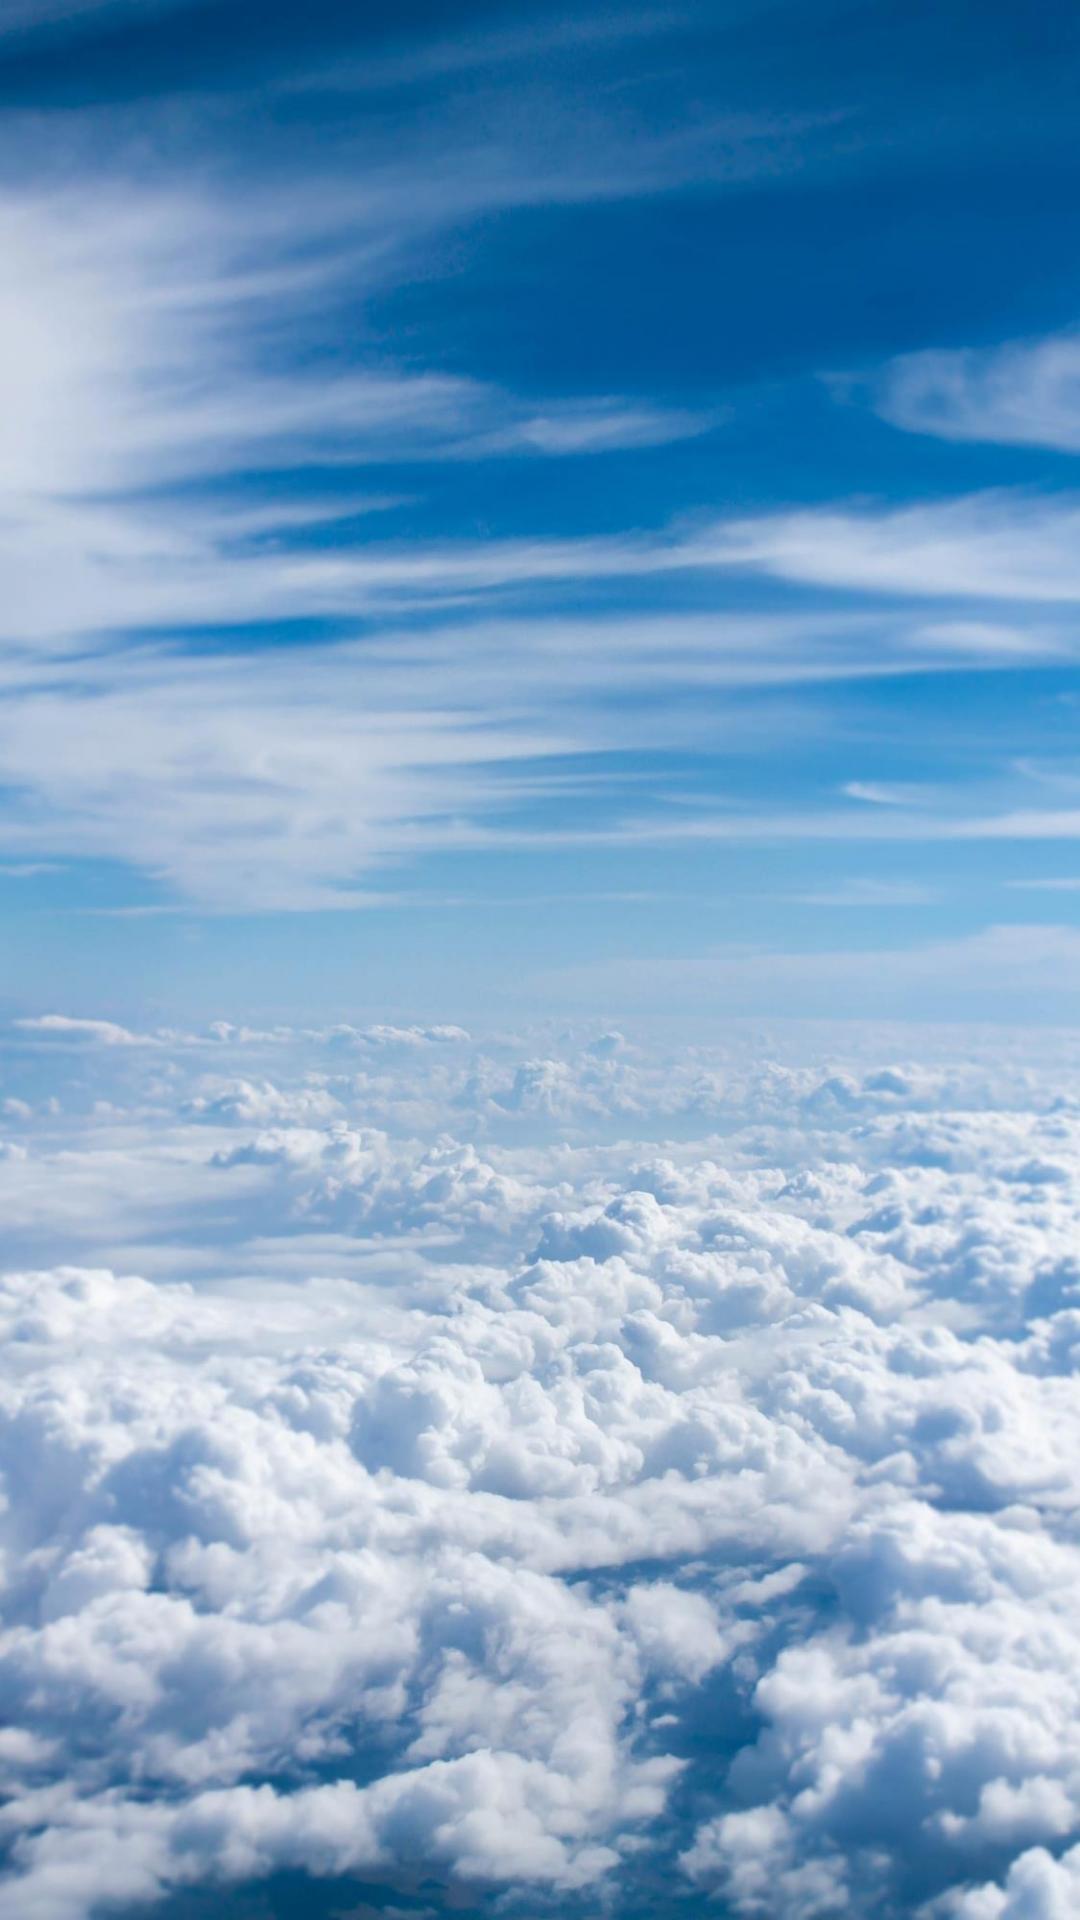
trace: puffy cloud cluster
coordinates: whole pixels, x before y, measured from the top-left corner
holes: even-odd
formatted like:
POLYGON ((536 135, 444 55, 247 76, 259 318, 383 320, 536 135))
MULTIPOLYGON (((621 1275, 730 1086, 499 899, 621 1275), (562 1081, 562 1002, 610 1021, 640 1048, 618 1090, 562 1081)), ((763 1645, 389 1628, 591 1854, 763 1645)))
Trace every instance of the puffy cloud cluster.
POLYGON ((443 1135, 430 1145, 392 1141, 384 1131, 337 1125, 327 1129, 290 1126, 263 1132, 240 1145, 220 1148, 213 1162, 222 1169, 250 1166, 268 1169, 274 1183, 265 1190, 269 1202, 283 1208, 285 1221, 372 1234, 430 1232, 455 1242, 484 1230, 505 1234, 520 1216, 536 1211, 545 1189, 482 1157, 472 1145, 443 1135))
POLYGON ((5 1194, 49 1193, 97 1254, 89 1193, 115 1213, 120 1183, 158 1193, 130 1228, 142 1262, 41 1264, 0 1282, 0 1724, 2 1899, 27 1920, 93 1920, 297 1875, 399 1903, 543 1913, 714 1905, 737 1920, 923 1914, 927 1920, 1050 1920, 1074 1910, 1080 1881, 1080 1482, 1079 1113, 1068 1074, 1029 1085, 1003 1057, 996 1103, 975 1097, 986 1063, 758 1065, 697 1055, 664 1065, 610 1035, 561 1054, 496 1048, 443 1064, 468 1038, 364 1042, 399 1058, 411 1127, 428 1077, 429 1129, 365 1125, 355 1108, 371 1091, 319 1065, 265 1079, 233 1029, 214 1036, 224 1068, 110 1047, 116 1099, 63 1131, 54 1111, 26 1102, 24 1159, 4 1163, 5 1194), (633 1135, 625 1105, 629 1075, 638 1099, 652 1086, 723 1089, 697 1139, 653 1109, 633 1135), (573 1090, 574 1139, 518 1137, 514 1087, 573 1090), (144 1075, 124 1110, 127 1060, 144 1075))

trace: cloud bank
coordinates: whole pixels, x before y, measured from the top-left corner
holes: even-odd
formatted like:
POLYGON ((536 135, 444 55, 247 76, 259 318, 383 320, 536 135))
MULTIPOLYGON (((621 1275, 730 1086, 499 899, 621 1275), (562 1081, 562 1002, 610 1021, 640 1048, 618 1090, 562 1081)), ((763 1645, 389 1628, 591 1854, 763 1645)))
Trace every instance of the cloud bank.
POLYGON ((1080 1823, 1075 1624, 1080 1066, 1060 1047, 1056 1072, 1018 1065, 1003 1039, 901 1060, 866 1045, 847 1061, 756 1060, 752 1049, 664 1056, 602 1029, 546 1053, 445 1028, 260 1034, 229 1027, 123 1045, 76 1018, 24 1023, 8 1054, 10 1084, 30 1065, 46 1080, 10 1116, 24 1156, 0 1163, 7 1214, 44 1262, 5 1274, 0 1290, 3 1630, 0 1644, 5 1898, 27 1920, 167 1912, 183 1890, 236 1891, 297 1873, 342 1892, 375 1887, 407 1909, 502 1899, 504 1912, 633 1910, 634 1887, 654 1888, 657 1912, 703 1897, 731 1915, 1056 1915, 1071 1896, 1080 1823), (118 1246, 113 1180, 127 1189, 130 1247, 118 1246))

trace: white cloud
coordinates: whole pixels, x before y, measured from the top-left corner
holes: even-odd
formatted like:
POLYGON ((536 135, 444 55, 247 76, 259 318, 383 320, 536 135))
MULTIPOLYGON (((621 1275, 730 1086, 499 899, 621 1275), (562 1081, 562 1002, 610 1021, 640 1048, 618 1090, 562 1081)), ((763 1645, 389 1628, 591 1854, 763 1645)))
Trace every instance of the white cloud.
MULTIPOLYGON (((364 905, 357 879, 418 851, 511 839, 491 818, 511 804, 545 796, 537 759, 628 746, 638 737, 684 739, 688 727, 678 699, 687 688, 774 684, 806 673, 798 658, 808 637, 802 622, 692 620, 681 622, 510 622, 429 632, 390 631, 363 642, 206 657, 146 646, 93 661, 10 664, 0 739, 0 774, 8 791, 0 842, 23 855, 59 852, 124 860, 162 880, 173 894, 211 906, 364 905), (659 696, 634 719, 611 709, 608 696, 617 676, 624 689, 659 696), (666 688, 658 685, 657 645, 663 637, 666 688)), ((175 585, 178 615, 198 569, 175 585)), ((847 670, 835 661, 816 665, 817 675, 847 670)), ((167 566, 154 591, 169 594, 167 566)))
MULTIPOLYGON (((550 403, 541 411, 483 383, 434 371, 404 371, 372 353, 355 369, 297 365, 318 298, 361 279, 360 294, 382 285, 413 230, 354 196, 351 224, 339 194, 253 204, 149 181, 139 187, 121 173, 92 186, 0 192, 0 238, 10 268, 0 300, 0 398, 6 423, 0 477, 4 506, 5 638, 63 643, 75 636, 150 626, 215 626, 282 613, 360 612, 365 604, 476 592, 519 579, 579 576, 595 564, 588 547, 520 543, 492 549, 315 552, 295 536, 396 502, 372 497, 313 499, 310 489, 240 509, 220 496, 221 483, 268 468, 486 458, 494 454, 575 454, 681 438, 710 424, 686 411, 609 396, 550 403), (205 493, 168 498, 161 489, 197 479, 205 493)), ((617 541, 605 561, 619 567, 617 541)))
POLYGON ((107 1046, 131 1046, 155 1044, 153 1037, 134 1033, 115 1022, 50 1013, 43 1015, 16 1019, 14 1025, 23 1031, 46 1036, 55 1035, 58 1039, 78 1042, 91 1042, 107 1046))
POLYGON ((450 1024, 427 1026, 412 1025, 406 1027, 381 1023, 365 1028, 341 1025, 331 1030, 329 1037, 332 1041, 361 1048, 413 1050, 430 1046, 457 1045, 468 1042, 470 1037, 466 1029, 450 1024))
POLYGON ((214 1122, 265 1126, 280 1123, 299 1127, 323 1124, 339 1116, 342 1110, 338 1101, 322 1088, 310 1086, 284 1092, 268 1080, 255 1082, 243 1078, 223 1081, 211 1080, 208 1091, 200 1092, 190 1104, 192 1115, 214 1122))
POLYGON ((757 1027, 739 1047, 664 1056, 593 1029, 572 1052, 396 1036, 386 1045, 228 1027, 146 1048, 100 1046, 89 1022, 46 1061, 83 1088, 84 1116, 26 1115, 27 1160, 0 1165, 7 1232, 24 1236, 39 1194, 41 1244, 104 1245, 125 1194, 131 1231, 162 1277, 53 1260, 0 1283, 0 1694, 8 1902, 31 1920, 88 1920, 94 1902, 142 1912, 173 1889, 245 1885, 287 1870, 407 1889, 415 1872, 467 1903, 501 1888, 515 1910, 533 1889, 612 1902, 642 1856, 745 1916, 819 1916, 877 1911, 1020 1915, 1035 1897, 1068 1901, 1080 1815, 1075 1587, 1080 1061, 1066 1037, 1010 1055, 1008 1041, 968 1039, 920 1064, 853 1037, 851 1058, 763 1061, 757 1027), (732 1750, 708 1754, 720 1696, 732 1750), (381 1100, 407 1118, 383 1129, 362 1119, 381 1100), (308 1104, 305 1125, 261 1122, 308 1104), (250 1070, 271 1052, 273 1083, 250 1070))
POLYGON ((877 407, 887 420, 908 431, 933 434, 945 439, 1043 447, 1071 453, 1080 452, 1080 335, 1069 332, 979 351, 927 351, 901 357, 887 367, 877 395, 877 407))
MULTIPOLYGON (((714 563, 744 566, 817 587, 831 587, 916 600, 962 598, 975 603, 1000 600, 1028 603, 1034 608, 1053 603, 1073 604, 1080 595, 1080 568, 1076 565, 1080 510, 1073 495, 1042 496, 1002 490, 899 507, 806 510, 729 523, 714 531, 714 563)), ((988 658, 1002 651, 993 632, 983 650, 988 658)), ((972 630, 968 624, 957 650, 970 653, 972 630)))
POLYGON ((990 1883, 966 1891, 942 1903, 940 1913, 956 1916, 956 1920, 1070 1920, 1080 1894, 1080 1847, 1074 1847, 1058 1858, 1041 1846, 1027 1851, 1009 1868, 1003 1887, 990 1883))
MULTIPOLYGON (((92 183, 0 188, 0 234, 10 269, 0 301, 0 394, 7 423, 0 474, 9 518, 19 517, 22 538, 85 546, 134 565, 143 553, 155 519, 121 496, 186 478, 250 473, 262 466, 484 458, 492 453, 575 454, 682 438, 712 424, 710 417, 608 394, 569 400, 554 396, 541 409, 481 381, 431 370, 407 371, 373 351, 344 373, 336 363, 298 365, 316 302, 358 281, 360 299, 409 269, 401 254, 417 231, 372 195, 291 192, 264 200, 143 179, 120 167, 92 183)), ((261 524, 227 502, 214 502, 214 527, 222 543, 342 517, 350 508, 336 490, 325 509, 308 494, 277 499, 261 524)), ((195 558, 182 507, 174 501, 156 533, 162 556, 195 558)))
MULTIPOLYGON (((397 540, 371 532, 400 499, 383 489, 257 491, 252 468, 487 457, 508 451, 559 453, 649 443, 708 423, 679 409, 607 395, 535 404, 437 369, 405 370, 370 355, 345 372, 298 353, 321 301, 348 285, 358 298, 406 273, 419 232, 463 216, 458 203, 405 218, 408 198, 381 177, 347 212, 340 192, 263 203, 133 176, 119 164, 111 181, 4 189, 0 234, 11 269, 0 304, 4 605, 1 852, 30 868, 57 857, 118 859, 201 907, 353 907, 382 866, 443 848, 512 842, 496 815, 538 795, 538 761, 713 738, 723 701, 740 696, 736 744, 780 723, 774 706, 759 720, 744 695, 972 661, 1008 670, 1022 660, 1071 657, 1074 641, 1046 609, 1079 593, 1075 502, 993 494, 896 510, 820 510, 597 537, 397 540), (860 611, 525 617, 520 599, 574 587, 749 571, 880 600, 860 611), (367 622, 364 639, 253 655, 221 648, 223 630, 269 620, 367 622), (1019 597, 1025 610, 1002 623, 963 607, 949 620, 893 603, 1019 597), (174 636, 182 629, 215 636, 214 652, 189 652, 174 636), (489 617, 510 596, 513 617, 489 617), (243 505, 229 490, 244 475, 243 505)), ((1068 831, 1041 814, 1029 831, 1068 831)), ((828 818, 809 817, 801 830, 831 831, 828 818)))
MULTIPOLYGON (((1080 818, 1073 808, 1014 808, 964 818, 928 790, 889 789, 890 808, 822 807, 762 814, 731 806, 708 815, 639 799, 632 815, 564 829, 522 823, 521 812, 553 791, 537 761, 703 739, 727 699, 744 691, 880 671, 897 656, 864 629, 825 637, 820 621, 692 617, 667 621, 503 621, 425 631, 389 629, 366 641, 244 654, 194 655, 146 646, 93 660, 10 663, 0 731, 0 775, 7 790, 0 845, 27 858, 59 854, 124 861, 161 883, 173 899, 215 908, 363 907, 377 897, 370 884, 389 864, 448 849, 704 839, 1075 838, 1080 818), (615 680, 632 704, 611 705, 615 680), (687 712, 686 692, 711 694, 687 712)), ((758 717, 743 697, 738 710, 741 751, 777 726, 774 706, 758 717)), ((859 797, 886 790, 861 782, 859 797)))
MULTIPOLYGON (((0 851, 32 868, 55 857, 118 859, 154 879, 169 897, 211 908, 354 907, 384 865, 445 848, 512 842, 497 814, 539 794, 539 761, 713 738, 722 701, 741 696, 736 743, 779 724, 774 706, 759 722, 744 695, 972 661, 1008 670, 1020 660, 1071 657, 1074 641, 1046 609, 1078 594, 1076 503, 1000 493, 896 510, 823 510, 577 539, 396 540, 371 533, 397 495, 355 486, 349 495, 252 489, 252 467, 477 458, 510 451, 564 453, 678 437, 706 423, 677 409, 605 395, 538 406, 439 370, 403 370, 374 357, 349 370, 296 364, 312 313, 333 289, 377 287, 405 272, 417 232, 385 184, 347 218, 339 193, 306 200, 253 204, 118 172, 92 188, 5 188, 0 233, 12 269, 0 305, 4 602, 0 851), (501 600, 581 586, 750 571, 881 599, 880 607, 776 614, 490 617, 501 600), (178 629, 210 634, 268 619, 367 622, 363 640, 259 653, 189 651, 174 638, 178 629), (932 621, 905 603, 930 596, 966 601, 1019 597, 1026 609, 1003 624, 970 612, 932 621), (247 475, 243 506, 229 496, 236 475, 247 475)), ((1067 818, 1013 813, 985 832, 1068 832, 1067 818)), ((615 835, 695 831, 668 820, 623 822, 615 835)), ((846 822, 808 814, 793 831, 858 832, 846 822)), ((732 815, 712 828, 752 835, 753 824, 732 815)), ((461 217, 446 209, 426 213, 419 226, 461 217)))

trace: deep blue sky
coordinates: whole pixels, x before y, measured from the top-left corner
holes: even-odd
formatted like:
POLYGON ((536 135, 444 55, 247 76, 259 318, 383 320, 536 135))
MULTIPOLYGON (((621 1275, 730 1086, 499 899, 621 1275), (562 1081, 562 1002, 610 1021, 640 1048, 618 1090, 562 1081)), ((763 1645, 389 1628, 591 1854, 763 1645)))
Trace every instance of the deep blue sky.
POLYGON ((292 4, 13 0, 0 31, 0 219, 8 273, 0 304, 4 717, 0 723, 0 837, 8 1009, 106 1015, 343 1012, 761 1011, 1067 1018, 1076 1012, 1080 812, 1076 607, 1080 601, 1077 83, 1080 21, 1074 6, 719 4, 672 9, 292 4))

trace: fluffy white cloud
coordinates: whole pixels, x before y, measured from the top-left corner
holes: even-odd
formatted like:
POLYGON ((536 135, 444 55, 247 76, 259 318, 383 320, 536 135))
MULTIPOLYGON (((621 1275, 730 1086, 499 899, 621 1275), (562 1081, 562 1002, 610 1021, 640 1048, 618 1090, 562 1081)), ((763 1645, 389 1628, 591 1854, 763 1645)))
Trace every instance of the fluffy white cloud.
POLYGON ((611 1901, 643 1869, 741 1916, 1049 1916, 1071 1910, 1080 1812, 1076 1354, 1080 1353, 1080 1104, 1065 1048, 1054 1077, 993 1048, 968 1058, 761 1064, 751 1053, 660 1058, 601 1032, 566 1050, 475 1046, 463 1035, 348 1042, 342 1075, 340 1034, 251 1036, 227 1027, 153 1048, 102 1047, 87 1025, 80 1066, 19 1039, 44 1068, 109 1087, 109 1111, 24 1116, 28 1157, 0 1168, 10 1219, 45 1243, 106 1246, 122 1188, 131 1191, 129 1236, 154 1271, 78 1263, 8 1273, 0 1286, 0 1696, 5 1898, 27 1920, 88 1920, 100 1908, 142 1912, 186 1887, 228 1888, 290 1872, 469 1901, 611 1901), (384 1074, 352 1068, 390 1047, 402 1085, 377 1128, 360 1120, 384 1074))
POLYGON ((1009 1869, 1003 1886, 988 1884, 968 1890, 943 1902, 939 1910, 944 1915, 955 1915, 960 1920, 1071 1920, 1080 1899, 1080 1848, 1073 1847, 1058 1859, 1042 1847, 1024 1852, 1009 1869))

